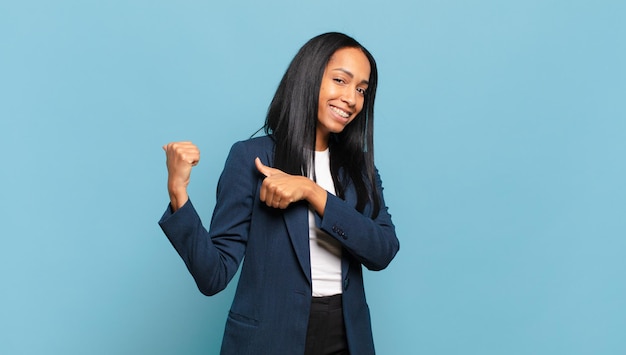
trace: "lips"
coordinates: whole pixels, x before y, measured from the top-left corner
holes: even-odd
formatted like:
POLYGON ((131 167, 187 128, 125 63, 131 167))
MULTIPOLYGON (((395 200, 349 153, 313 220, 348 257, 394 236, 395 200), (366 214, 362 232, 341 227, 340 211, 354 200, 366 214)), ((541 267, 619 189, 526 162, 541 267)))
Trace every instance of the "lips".
POLYGON ((341 109, 335 106, 330 106, 330 109, 339 116, 345 119, 349 118, 351 114, 351 112, 348 112, 341 109))

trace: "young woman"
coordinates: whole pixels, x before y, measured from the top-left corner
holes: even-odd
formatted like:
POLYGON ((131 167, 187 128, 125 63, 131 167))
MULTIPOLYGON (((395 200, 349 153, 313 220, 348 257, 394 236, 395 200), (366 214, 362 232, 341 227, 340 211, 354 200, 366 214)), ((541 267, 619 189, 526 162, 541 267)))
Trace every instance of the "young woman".
POLYGON ((201 153, 191 142, 170 143, 163 147, 166 152, 170 203, 159 224, 185 263, 203 294, 212 295, 223 290, 244 260, 234 300, 228 316, 222 346, 222 354, 374 354, 369 311, 364 292, 362 266, 372 270, 383 270, 397 254, 399 243, 383 198, 381 181, 374 165, 373 144, 373 112, 377 81, 376 63, 370 53, 354 39, 339 33, 326 33, 313 38, 301 48, 289 66, 270 105, 265 124, 266 135, 233 144, 218 184, 216 205, 208 231, 204 228, 186 192, 192 167, 198 163, 201 153))

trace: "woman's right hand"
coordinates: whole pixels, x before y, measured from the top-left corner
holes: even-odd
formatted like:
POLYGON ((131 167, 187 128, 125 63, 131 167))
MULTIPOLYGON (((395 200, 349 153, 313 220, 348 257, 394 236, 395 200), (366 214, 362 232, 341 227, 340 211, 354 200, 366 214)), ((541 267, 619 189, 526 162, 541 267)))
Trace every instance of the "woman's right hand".
POLYGON ((193 166, 197 165, 200 159, 200 151, 193 143, 186 141, 181 142, 174 142, 164 145, 163 148, 166 154, 166 162, 168 173, 168 189, 173 213, 188 201, 187 187, 190 180, 191 170, 193 166))

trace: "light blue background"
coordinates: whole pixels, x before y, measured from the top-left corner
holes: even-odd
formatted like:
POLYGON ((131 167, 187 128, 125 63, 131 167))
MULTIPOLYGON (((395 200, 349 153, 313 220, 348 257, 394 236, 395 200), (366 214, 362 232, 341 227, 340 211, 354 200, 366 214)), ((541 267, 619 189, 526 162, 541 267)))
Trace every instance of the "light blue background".
POLYGON ((365 274, 376 342, 379 354, 626 354, 626 26, 624 1, 270 1, 25 1, 3 1, 0 5, 0 354, 216 354, 235 284, 214 298, 203 297, 156 223, 167 204, 163 143, 175 140, 193 140, 202 149, 202 162, 194 169, 190 195, 207 223, 213 208, 216 181, 231 143, 248 137, 262 125, 266 109, 284 70, 299 47, 313 35, 332 30, 350 33, 372 51, 380 66, 380 84, 376 112, 376 156, 401 244, 401 252, 386 271, 365 274))

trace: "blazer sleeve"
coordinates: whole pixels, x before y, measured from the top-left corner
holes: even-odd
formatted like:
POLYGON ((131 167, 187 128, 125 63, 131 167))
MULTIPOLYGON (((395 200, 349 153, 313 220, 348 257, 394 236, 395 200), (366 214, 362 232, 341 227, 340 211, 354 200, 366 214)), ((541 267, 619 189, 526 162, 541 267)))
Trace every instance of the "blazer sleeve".
POLYGON ((328 197, 320 227, 324 231, 338 240, 347 251, 366 267, 371 270, 381 270, 386 268, 399 250, 399 241, 395 232, 395 228, 393 224, 382 194, 383 189, 381 180, 377 170, 376 175, 376 187, 381 198, 380 209, 375 219, 370 218, 367 213, 363 214, 358 211, 351 205, 335 195, 328 193, 328 197))
POLYGON ((252 208, 258 177, 254 168, 253 160, 248 158, 245 146, 239 141, 231 149, 218 183, 215 207, 208 232, 190 201, 172 214, 170 205, 159 222, 161 228, 185 263, 201 292, 209 296, 217 293, 224 289, 235 274, 244 255, 249 232, 252 208))

